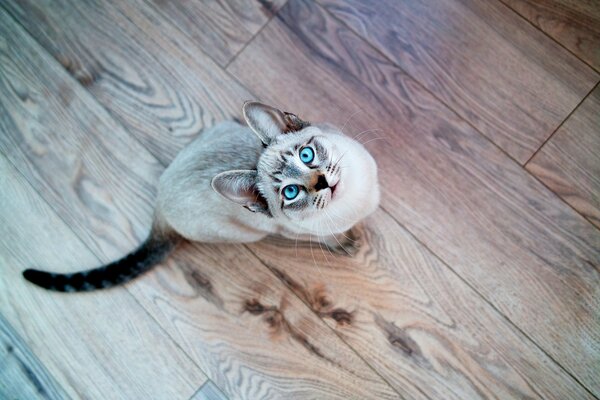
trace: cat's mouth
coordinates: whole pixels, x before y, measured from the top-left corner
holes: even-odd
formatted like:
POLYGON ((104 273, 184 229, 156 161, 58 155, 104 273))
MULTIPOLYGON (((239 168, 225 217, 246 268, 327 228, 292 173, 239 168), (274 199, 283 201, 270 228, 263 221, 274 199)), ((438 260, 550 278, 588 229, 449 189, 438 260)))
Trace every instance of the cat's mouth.
POLYGON ((339 180, 337 183, 332 186, 330 186, 331 194, 331 200, 332 200, 337 197, 336 194, 336 192, 339 186, 339 180))

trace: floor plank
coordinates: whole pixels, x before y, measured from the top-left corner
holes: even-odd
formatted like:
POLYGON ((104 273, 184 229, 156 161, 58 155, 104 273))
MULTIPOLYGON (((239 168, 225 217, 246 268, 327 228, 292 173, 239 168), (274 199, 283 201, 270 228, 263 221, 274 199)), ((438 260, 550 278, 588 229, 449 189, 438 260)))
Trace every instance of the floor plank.
POLYGON ((149 0, 169 18, 205 52, 218 62, 222 66, 227 65, 251 38, 260 30, 285 2, 285 0, 264 1, 254 0, 239 0, 199 2, 189 0, 175 2, 160 0, 149 0))
POLYGON ((211 380, 206 383, 202 387, 190 400, 227 400, 227 398, 218 388, 211 380))
POLYGON ((597 87, 556 133, 540 150, 527 165, 527 169, 539 178, 552 190, 559 195, 600 229, 600 87, 597 87))
POLYGON ((359 132, 378 162, 382 187, 382 204, 393 216, 555 359, 598 395, 600 391, 597 368, 600 363, 600 349, 593 344, 600 341, 600 232, 472 128, 431 96, 418 84, 312 3, 295 1, 284 7, 280 13, 227 69, 265 101, 271 102, 310 120, 328 120, 355 134, 359 132))
MULTIPOLYGON (((359 398, 386 399, 397 398, 397 394, 288 289, 242 246, 214 246, 190 245, 181 247, 168 265, 129 285, 128 290, 226 394, 233 398, 359 398)), ((2 54, 1 106, 2 136, 0 148, 61 218, 104 263, 131 250, 142 239, 136 235, 150 227, 151 211, 158 161, 111 119, 109 115, 21 30, 1 12, 0 35, 6 39, 2 54), (112 228, 106 229, 97 221, 103 221, 112 228), (130 201, 137 206, 121 207, 130 201)), ((72 296, 58 297, 25 285, 17 272, 24 267, 20 262, 9 282, 44 298, 58 299, 80 305, 80 299, 72 296)), ((72 257, 76 252, 66 251, 60 270, 82 269, 99 262, 85 257, 72 257)), ((70 327, 81 336, 82 330, 115 331, 115 325, 87 326, 83 322, 80 327, 70 327)), ((116 291, 91 293, 89 301, 113 301, 116 291)), ((56 242, 44 247, 46 251, 70 245, 70 238, 56 238, 65 244, 61 247, 56 242)), ((48 259, 44 264, 55 269, 57 264, 48 259)), ((24 247, 27 241, 21 236, 15 239, 24 247)), ((24 304, 25 311, 37 309, 32 304, 24 304)), ((24 211, 31 206, 22 201, 24 211)))
POLYGON ((599 80, 598 74, 498 1, 476 0, 437 0, 425 3, 388 0, 381 2, 357 0, 319 0, 329 11, 381 50, 404 70, 427 88, 523 165, 599 80))
POLYGON ((1 3, 29 33, 69 71, 106 108, 147 148, 164 164, 168 163, 178 151, 205 127, 239 114, 240 103, 253 97, 230 77, 196 45, 143 0, 127 1, 64 0, 52 1, 24 0, 1 3))
POLYGON ((352 398, 369 399, 385 399, 398 398, 398 394, 386 384, 301 301, 242 246, 193 244, 181 247, 166 264, 169 268, 161 268, 130 285, 130 289, 140 301, 160 322, 202 368, 209 372, 209 377, 229 398, 258 399, 352 398))
MULTIPOLYGON (((109 297, 99 293, 76 297, 43 291, 26 282, 21 275, 21 271, 32 266, 41 266, 65 272, 75 259, 81 264, 98 262, 96 257, 83 245, 32 189, 4 157, 0 155, 0 182, 3 189, 0 193, 0 263, 3 267, 0 283, 0 311, 29 346, 34 353, 71 398, 120 399, 133 398, 188 399, 207 378, 156 324, 124 289, 112 290, 109 297)), ((30 379, 35 379, 45 389, 48 382, 36 367, 27 373, 30 379)), ((6 26, 4 18, 0 17, 2 29, 6 26)), ((6 116, 0 106, 2 118, 6 116)), ((53 390, 49 395, 58 394, 53 390)))
POLYGON ((566 0, 501 0, 537 27, 553 38, 597 70, 600 70, 600 2, 596 1, 566 0))
POLYGON ((0 398, 7 399, 67 399, 66 395, 63 390, 49 373, 39 360, 30 350, 23 340, 15 331, 4 317, 0 314, 0 398))
POLYGON ((289 286, 349 344, 384 376, 405 398, 418 399, 535 398, 545 399, 592 398, 579 384, 568 376, 479 296, 383 211, 379 211, 367 220, 359 234, 364 247, 355 258, 335 256, 315 245, 310 249, 293 241, 276 240, 264 241, 251 247, 289 286), (287 260, 284 266, 280 260, 287 260))

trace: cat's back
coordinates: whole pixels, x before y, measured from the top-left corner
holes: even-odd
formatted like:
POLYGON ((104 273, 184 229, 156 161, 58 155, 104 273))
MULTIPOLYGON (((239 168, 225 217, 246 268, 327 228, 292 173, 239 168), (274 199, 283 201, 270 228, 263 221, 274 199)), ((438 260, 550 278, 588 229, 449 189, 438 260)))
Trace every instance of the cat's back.
POLYGON ((223 234, 229 221, 242 211, 244 215, 249 221, 258 218, 238 205, 225 199, 212 189, 211 182, 214 176, 221 172, 232 170, 255 169, 262 149, 260 139, 247 127, 232 121, 220 123, 204 131, 180 152, 163 173, 159 183, 157 205, 159 212, 167 221, 172 226, 185 236, 194 240, 211 241, 226 241, 235 239, 223 234), (201 227, 198 221, 204 221, 201 227))
POLYGON ((255 169, 262 147, 260 141, 250 129, 236 122, 226 120, 202 132, 178 154, 165 171, 161 179, 161 184, 166 180, 194 175, 196 180, 204 176, 211 178, 218 173, 232 169, 255 169))

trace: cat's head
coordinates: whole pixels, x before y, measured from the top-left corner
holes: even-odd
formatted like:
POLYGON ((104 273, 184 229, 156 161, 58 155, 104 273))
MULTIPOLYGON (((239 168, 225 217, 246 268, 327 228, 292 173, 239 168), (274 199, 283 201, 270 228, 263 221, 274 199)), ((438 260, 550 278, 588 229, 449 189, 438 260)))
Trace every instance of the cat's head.
POLYGON ((317 234, 339 233, 344 231, 375 210, 379 201, 379 192, 376 162, 360 143, 344 135, 339 129, 327 124, 311 124, 302 120, 297 116, 257 102, 246 102, 242 110, 247 123, 262 141, 264 149, 260 156, 256 170, 240 170, 223 172, 214 178, 212 184, 216 191, 253 212, 259 212, 286 221, 294 227, 317 234))

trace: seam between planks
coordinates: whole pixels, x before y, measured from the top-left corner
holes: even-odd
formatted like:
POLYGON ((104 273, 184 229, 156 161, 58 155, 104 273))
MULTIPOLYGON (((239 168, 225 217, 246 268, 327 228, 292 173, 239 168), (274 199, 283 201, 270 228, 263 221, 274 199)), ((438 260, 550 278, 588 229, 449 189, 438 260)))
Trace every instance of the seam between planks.
MULTIPOLYGON (((596 229, 600 230, 600 228, 596 226, 587 218, 564 199, 541 181, 537 176, 533 174, 525 168, 525 164, 522 164, 497 144, 484 134, 469 121, 460 114, 434 93, 424 86, 420 81, 416 79, 390 58, 381 50, 375 45, 360 35, 354 28, 350 26, 333 14, 326 8, 322 6, 320 2, 316 1, 317 6, 321 8, 322 10, 349 30, 360 40, 370 47, 392 65, 408 76, 423 90, 432 96, 471 128, 484 138, 488 142, 521 168, 526 173, 540 183, 562 203, 568 207, 576 213, 592 226, 596 229)), ((579 106, 583 100, 582 100, 559 125, 559 128, 564 122, 579 106)), ((600 82, 600 77, 592 89, 597 87, 600 82)), ((295 31, 288 29, 295 36, 295 31)), ((285 26, 289 28, 287 24, 282 21, 285 26)), ((591 92, 584 97, 584 100, 591 92)))
POLYGON ((525 163, 522 167, 529 175, 533 177, 546 188, 555 195, 562 200, 562 202, 578 214, 594 227, 595 229, 600 230, 600 227, 595 225, 589 218, 578 210, 572 205, 564 199, 535 174, 527 169, 527 166, 533 159, 568 120, 580 107, 583 103, 593 92, 600 84, 599 80, 594 86, 569 114, 558 126, 552 133, 540 146, 525 163))
MULTIPOLYGON (((0 149, 0 155, 2 155, 33 191, 38 195, 39 199, 51 209, 53 213, 80 242, 86 248, 90 251, 99 262, 101 258, 72 228, 59 213, 53 204, 47 201, 45 197, 41 195, 30 180, 2 149, 0 149)), ((66 72, 66 80, 70 80, 74 84, 84 89, 90 96, 90 100, 94 102, 96 106, 106 111, 116 125, 122 128, 129 138, 133 139, 147 151, 148 151, 150 156, 156 160, 158 164, 164 166, 164 164, 158 160, 154 154, 150 153, 148 149, 127 130, 118 119, 113 118, 111 113, 101 104, 97 100, 83 85, 75 79, 60 65, 60 69, 66 72)), ((162 326, 158 321, 140 302, 130 291, 126 286, 123 287, 128 294, 144 311, 158 327, 162 333, 166 335, 171 341, 193 365, 209 379, 208 375, 187 353, 180 345, 162 326)), ((18 25, 31 40, 37 44, 40 48, 53 62, 57 63, 53 56, 33 37, 25 27, 20 24, 8 10, 0 5, 11 19, 18 25)))
POLYGON ((212 381, 213 380, 207 379, 189 398, 188 400, 192 400, 205 386, 207 386, 208 383, 212 381))
POLYGON ((279 13, 287 4, 289 0, 285 0, 285 1, 276 12, 272 14, 269 18, 253 36, 248 40, 244 44, 241 49, 239 49, 229 61, 222 68, 222 70, 226 71, 230 64, 235 61, 240 54, 244 51, 251 42, 253 42, 256 37, 263 31, 266 26, 270 24, 271 20, 276 17, 279 13))
MULTIPOLYGON (((28 187, 37 195, 39 200, 48 206, 53 214, 58 218, 73 235, 96 259, 101 264, 100 257, 85 241, 83 241, 80 237, 65 220, 50 202, 48 202, 44 196, 43 197, 27 177, 9 157, 0 148, 0 156, 4 157, 4 158, 21 177, 28 187)), ((157 326, 160 331, 173 343, 175 347, 181 351, 183 356, 189 360, 201 373, 205 375, 207 382, 210 378, 206 373, 173 338, 152 315, 148 311, 130 291, 127 286, 120 286, 141 308, 151 319, 157 326)))
MULTIPOLYGON (((335 329, 332 328, 306 301, 306 300, 301 297, 279 276, 273 272, 271 268, 251 249, 250 249, 246 243, 242 245, 268 270, 270 274, 274 275, 276 279, 283 283, 284 286, 289 289, 291 293, 303 303, 309 309, 311 313, 318 317, 331 332, 343 343, 349 348, 378 376, 395 392, 403 399, 405 398, 386 378, 381 375, 377 369, 373 366, 351 345, 346 342, 335 329)), ((424 393, 417 386, 417 388, 423 395, 429 399, 432 399, 424 393)))
MULTIPOLYGON (((42 370, 40 371, 24 371, 32 384, 36 387, 38 396, 51 400, 72 399, 65 389, 43 363, 33 349, 27 342, 17 329, 8 321, 4 315, 0 313, 0 334, 5 335, 11 340, 15 348, 16 352, 23 351, 23 353, 28 353, 35 363, 40 367, 35 369, 42 370), (48 387, 55 388, 57 393, 47 393, 48 387), (41 380, 35 372, 41 372, 42 378, 41 380), (25 349, 20 349, 21 345, 25 349), (38 381, 34 383, 34 379, 38 381), (47 384, 49 380, 49 385, 47 384)), ((0 390, 1 395, 3 390, 0 390)), ((23 362, 20 358, 19 361, 23 362)))
MULTIPOLYGON (((378 48, 362 37, 352 28, 348 26, 345 22, 332 14, 318 2, 314 2, 332 18, 340 23, 348 29, 360 40, 373 49, 393 65, 412 79, 423 89, 456 115, 460 120, 465 122, 473 129, 516 164, 527 174, 539 182, 564 204, 580 216, 595 229, 599 229, 555 192, 551 190, 536 176, 532 174, 521 165, 516 159, 511 156, 459 114, 451 107, 426 88, 410 74, 409 74, 388 57, 378 48)), ((464 282, 512 326, 533 344, 537 348, 571 377, 593 397, 599 399, 574 375, 552 357, 535 341, 528 335, 516 324, 502 312, 489 300, 470 284, 459 274, 440 256, 430 248, 411 231, 392 216, 393 220, 406 230, 409 234, 423 246, 464 282)), ((285 22, 281 22, 287 27, 290 34, 297 36, 295 32, 285 22)), ((391 215, 382 205, 381 208, 386 214, 391 215)), ((572 113, 577 109, 583 100, 570 112, 572 113)), ((594 86, 594 88, 600 84, 599 80, 594 86)), ((590 95, 592 89, 584 98, 590 95)))
MULTIPOLYGON (((593 224, 577 210, 556 193, 548 188, 539 178, 530 172, 514 158, 498 145, 485 135, 471 123, 465 119, 456 111, 423 85, 410 74, 398 65, 385 54, 376 46, 361 36, 354 29, 331 13, 317 1, 317 5, 332 18, 339 22, 348 29, 360 40, 370 47, 389 62, 416 82, 420 88, 424 90, 431 95, 483 137, 485 139, 515 163, 527 174, 543 185, 547 189, 557 198, 580 216, 595 229, 600 229, 593 224)), ((589 393, 595 398, 599 399, 576 376, 569 371, 560 363, 552 357, 534 340, 528 335, 515 323, 502 312, 489 300, 470 284, 447 263, 444 259, 431 249, 410 230, 392 216, 392 218, 429 251, 481 297, 508 322, 527 338, 539 349, 589 393)), ((570 112, 569 117, 579 106, 583 100, 570 112)), ((287 29, 295 36, 297 35, 292 29, 287 29)), ((391 215, 385 208, 381 207, 388 215, 391 215)), ((594 86, 594 89, 600 82, 599 80, 594 86)), ((593 88, 584 98, 585 99, 591 92, 593 88)), ((560 125, 567 119, 566 117, 560 125)), ((287 24, 283 24, 289 28, 287 24)))
POLYGON ((576 58, 596 72, 600 74, 600 70, 596 68, 581 58, 567 47, 548 33, 536 25, 523 15, 502 0, 497 0, 502 4, 529 24, 549 38, 576 58))
POLYGON ((401 227, 408 232, 411 237, 420 244, 456 276, 475 293, 487 304, 489 304, 495 312, 499 314, 508 324, 508 325, 513 327, 536 348, 540 350, 544 354, 560 368, 564 372, 576 382, 587 392, 596 399, 600 399, 596 395, 573 374, 569 371, 559 362, 548 353, 534 340, 507 316, 500 310, 471 284, 466 280, 448 263, 430 248, 427 244, 422 241, 407 227, 399 221, 386 209, 383 206, 379 207, 401 227))
POLYGON ((583 98, 567 116, 557 127, 551 134, 539 147, 529 158, 522 166, 526 168, 527 166, 532 160, 550 140, 567 121, 580 107, 583 103, 593 92, 597 88, 600 83, 599 80, 593 87, 583 98))
MULTIPOLYGON (((212 381, 221 392, 226 393, 221 387, 214 382, 210 377, 187 353, 173 337, 146 308, 130 291, 125 285, 123 288, 128 294, 144 311, 149 318, 154 321, 162 333, 166 335, 171 341, 199 371, 203 373, 207 379, 196 392, 192 393, 192 398, 207 382, 212 381)), ((112 112, 102 105, 88 89, 70 75, 61 64, 60 69, 65 71, 68 77, 67 80, 71 80, 74 84, 84 89, 98 107, 106 111, 116 125, 122 128, 126 134, 128 139, 132 139, 142 146, 157 163, 165 168, 168 166, 157 157, 121 123, 119 119, 114 118, 112 112)), ((4 152, 0 148, 0 153, 21 176, 29 186, 63 223, 73 234, 94 256, 100 262, 100 256, 86 243, 80 237, 64 219, 58 212, 54 206, 45 199, 33 185, 32 183, 4 152)), ((347 343, 334 331, 334 334, 372 370, 392 391, 397 393, 403 398, 401 394, 369 363, 351 346, 347 343)), ((29 37, 55 62, 57 62, 53 56, 29 32, 8 10, 0 5, 15 23, 20 26, 29 37)), ((259 262, 266 270, 278 280, 282 282, 284 287, 294 296, 301 300, 302 304, 306 304, 302 299, 273 273, 271 269, 244 244, 243 245, 259 262)), ((325 321, 321 317, 317 315, 318 319, 329 329, 333 331, 325 321)), ((240 85, 254 95, 251 91, 236 78, 235 79, 240 85)), ((233 77, 229 72, 216 64, 220 68, 229 76, 233 77)), ((273 18, 276 14, 259 30, 261 31, 273 18)), ((165 18, 165 20, 168 24, 172 25, 170 21, 165 18)), ((307 306, 310 311, 316 315, 312 309, 307 306)), ((256 36, 255 35, 247 44, 251 42, 256 36)))
MULTIPOLYGON (((402 227, 433 255, 445 265, 469 287, 473 290, 488 304, 506 320, 545 354, 553 361, 564 371, 583 387, 587 391, 596 398, 576 377, 571 374, 559 363, 547 353, 534 341, 527 335, 505 315, 501 312, 490 302, 450 267, 447 263, 420 240, 417 237, 413 232, 409 230, 393 217, 389 213, 385 208, 381 207, 384 212, 392 217, 392 219, 402 227)), ((365 39, 358 35, 356 31, 350 27, 347 26, 345 22, 340 20, 319 4, 319 6, 332 17, 354 33, 357 37, 384 57, 395 66, 409 76, 438 101, 458 116, 461 120, 466 122, 474 129, 513 161, 520 165, 517 161, 482 133, 469 122, 467 121, 451 107, 440 99, 433 93, 427 89, 417 80, 392 61, 375 46, 365 39)), ((244 45, 228 63, 225 67, 219 67, 229 76, 239 83, 252 94, 252 93, 249 89, 227 70, 227 66, 237 58, 240 53, 246 49, 249 44, 255 40, 255 39, 280 11, 287 5, 287 0, 286 3, 275 13, 270 18, 259 30, 252 38, 247 41, 244 45)), ((124 288, 128 293, 142 308, 146 313, 158 326, 164 333, 175 345, 179 349, 185 354, 196 367, 206 375, 206 374, 187 354, 180 346, 178 342, 174 340, 172 336, 167 332, 163 328, 158 322, 128 289, 124 288)), ((327 327, 333 331, 340 340, 356 353, 358 357, 364 361, 367 365, 391 387, 396 391, 368 362, 364 358, 358 354, 354 348, 347 343, 326 323, 319 317, 327 327)), ((53 211, 73 233, 81 242, 79 237, 56 211, 57 210, 40 195, 40 197, 53 211)), ((123 126, 119 120, 112 118, 116 123, 123 128, 129 138, 134 140, 140 144, 145 149, 149 151, 142 143, 123 126)), ((34 191, 39 194, 39 193, 31 183, 6 155, 0 150, 0 151, 7 159, 14 168, 22 175, 25 180, 34 191)), ((23 28, 32 39, 54 60, 54 57, 48 53, 46 49, 33 37, 29 33, 18 21, 14 21, 23 28)), ((263 266, 269 270, 269 273, 273 274, 271 270, 254 252, 244 245, 258 260, 263 266)), ((96 100, 95 96, 91 96, 98 106, 107 111, 110 116, 112 113, 96 100)), ((69 74, 67 74, 76 84, 83 88, 89 93, 89 91, 69 74)), ((571 208, 580 215, 582 215, 574 209, 559 196, 557 196, 560 200, 571 208)), ((161 14, 165 21, 172 26, 173 26, 172 22, 161 14)), ((85 247, 87 248, 97 257, 99 256, 84 243, 85 247)), ((535 179, 539 181, 535 175, 523 168, 528 174, 532 175, 535 179)), ((581 103, 581 101, 569 115, 569 116, 578 108, 581 103)), ((6 10, 13 20, 15 20, 14 16, 7 10, 6 10)), ((203 54, 214 61, 214 59, 203 52, 203 54)), ((197 390, 200 390, 209 380, 208 380, 197 390)), ((157 159, 160 165, 165 166, 165 165, 157 159)), ((291 291, 295 296, 299 298, 295 292, 291 291)), ((154 154, 150 153, 155 159, 157 158, 154 154)), ((558 126, 560 127, 568 117, 558 126)), ((597 82, 594 88, 599 84, 597 82)), ((219 64, 215 61, 216 65, 220 65, 219 64)), ((64 69, 62 65, 60 69, 64 69)), ((588 93, 584 99, 590 94, 588 93)), ((552 190, 551 192, 557 195, 552 190)), ((293 31, 290 32, 295 35, 293 31)), ((545 184, 544 187, 548 188, 545 184)))

